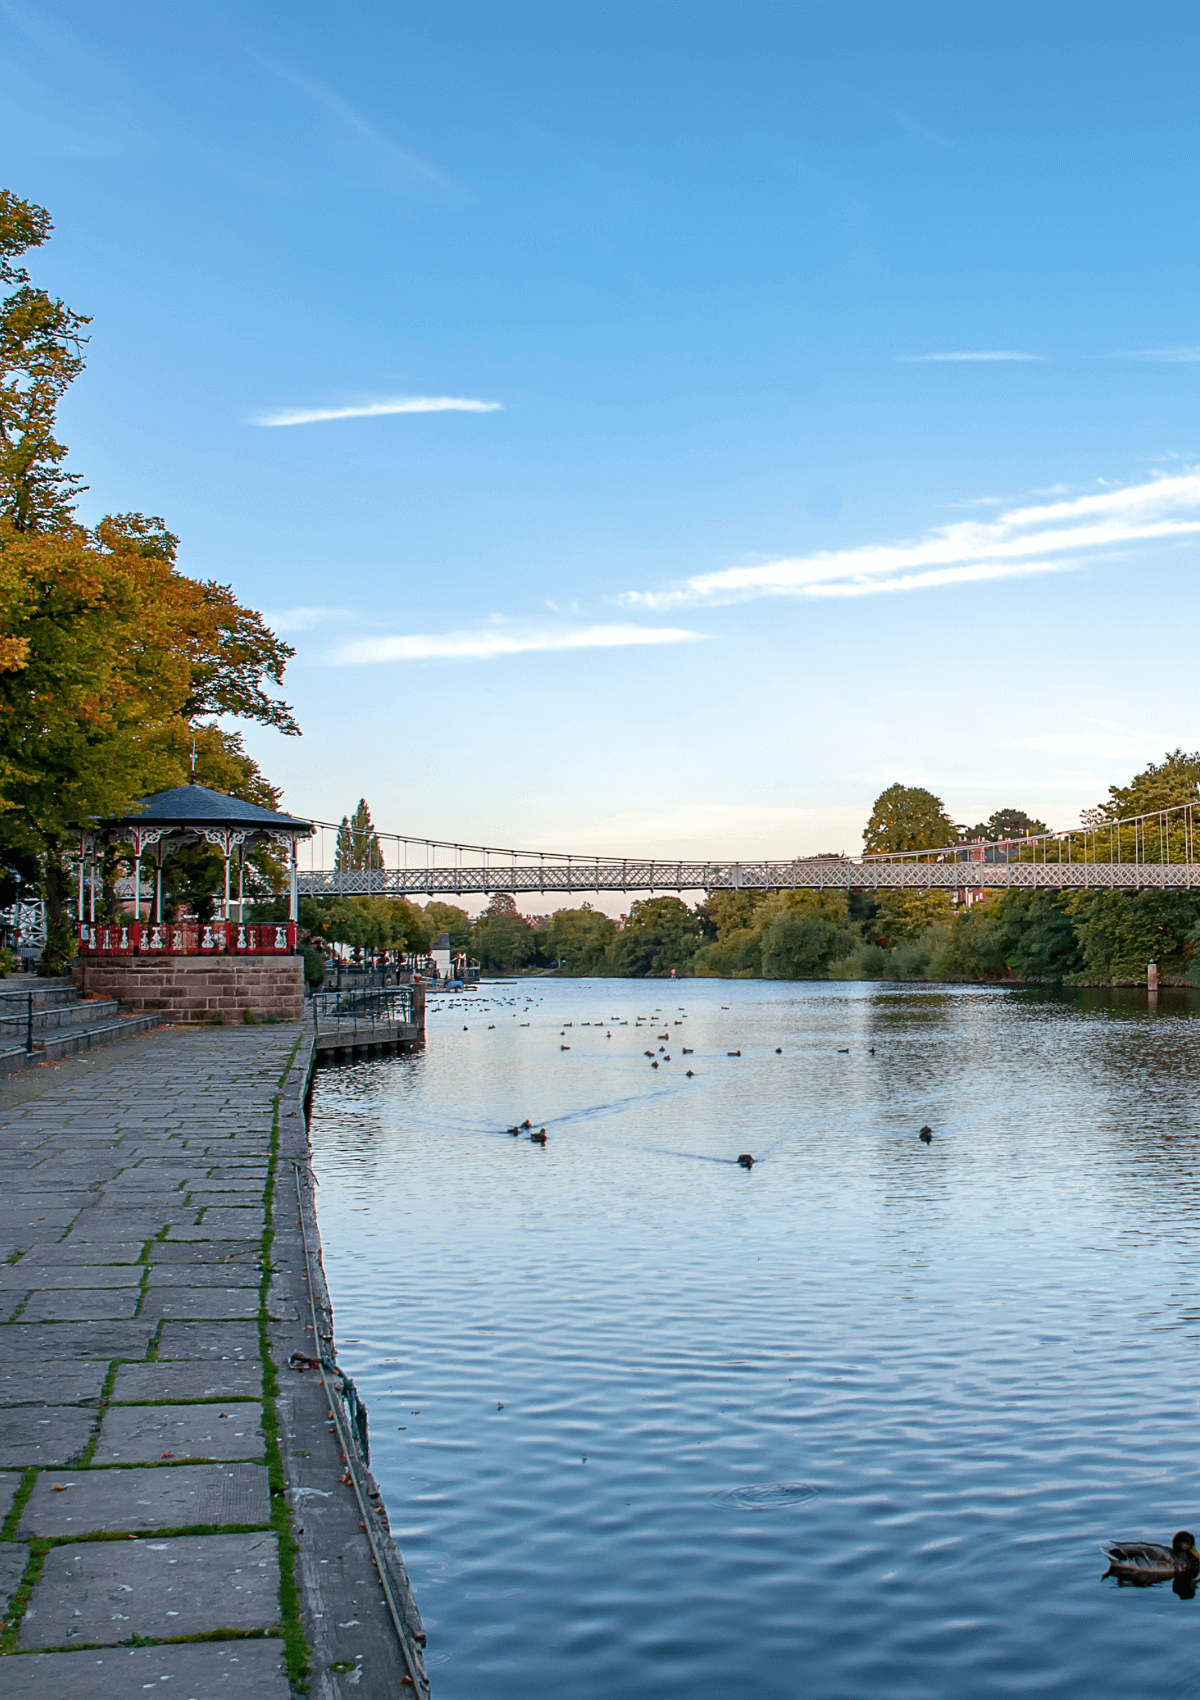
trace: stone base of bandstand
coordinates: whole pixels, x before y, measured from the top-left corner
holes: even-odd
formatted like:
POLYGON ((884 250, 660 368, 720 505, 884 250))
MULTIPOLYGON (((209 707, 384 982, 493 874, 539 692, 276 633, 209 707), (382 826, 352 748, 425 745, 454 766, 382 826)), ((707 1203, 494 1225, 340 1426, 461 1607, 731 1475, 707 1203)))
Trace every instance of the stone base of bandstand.
POLYGON ((166 1022, 212 1022, 220 1018, 227 1024, 243 1021, 247 1012, 253 1017, 276 1016, 292 1021, 302 1019, 304 1008, 303 958, 299 956, 220 956, 210 957, 80 957, 72 965, 72 978, 83 994, 115 999, 135 1014, 156 1013, 166 1022))

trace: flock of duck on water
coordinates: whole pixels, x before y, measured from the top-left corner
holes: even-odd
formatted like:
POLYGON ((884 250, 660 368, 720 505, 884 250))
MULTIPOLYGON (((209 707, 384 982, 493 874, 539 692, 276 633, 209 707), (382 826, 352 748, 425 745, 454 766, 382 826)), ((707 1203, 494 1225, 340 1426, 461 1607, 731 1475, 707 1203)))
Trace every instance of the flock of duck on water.
MULTIPOLYGON (((1175 1533, 1170 1544, 1151 1542, 1114 1542, 1105 1549, 1109 1564, 1103 1579, 1114 1578, 1120 1586, 1151 1587, 1170 1581, 1174 1592, 1183 1599, 1194 1598, 1200 1576, 1200 1555, 1194 1535, 1186 1529, 1175 1533)), ((544 1148, 548 1138, 546 1127, 535 1129, 531 1120, 527 1119, 504 1130, 515 1138, 526 1132, 530 1141, 544 1148)), ((671 1040, 669 1031, 653 1034, 660 1043, 658 1057, 650 1049, 643 1053, 654 1069, 672 1060, 664 1045, 671 1040)), ((748 1172, 757 1161, 751 1153, 741 1153, 735 1162, 748 1172)), ((919 1129, 918 1139, 927 1145, 932 1142, 933 1130, 927 1123, 919 1129)), ((637 1016, 636 1026, 650 1025, 652 1018, 637 1016)), ((682 1005, 675 1025, 680 1026, 687 1017, 682 1005)), ((593 1025, 609 1028, 605 1038, 612 1039, 611 1025, 600 1021, 593 1025)), ((559 1036, 564 1039, 573 1022, 565 1022, 559 1036)), ((615 1016, 609 1019, 612 1025, 630 1025, 615 1016)), ((683 1056, 694 1054, 694 1047, 681 1046, 683 1056)), ((740 1049, 727 1052, 728 1057, 741 1057, 740 1049)), ((850 1047, 838 1047, 839 1054, 850 1054, 850 1047)), ((694 1070, 687 1069, 686 1078, 694 1078, 694 1070)), ((570 1051, 570 1045, 563 1043, 559 1050, 570 1051)), ((783 1055, 783 1047, 777 1046, 774 1054, 783 1055)), ((593 1026, 592 1022, 582 1022, 580 1026, 593 1026)), ((875 1046, 867 1048, 874 1056, 875 1046)), ((531 1012, 527 1001, 525 1013, 531 1012)))

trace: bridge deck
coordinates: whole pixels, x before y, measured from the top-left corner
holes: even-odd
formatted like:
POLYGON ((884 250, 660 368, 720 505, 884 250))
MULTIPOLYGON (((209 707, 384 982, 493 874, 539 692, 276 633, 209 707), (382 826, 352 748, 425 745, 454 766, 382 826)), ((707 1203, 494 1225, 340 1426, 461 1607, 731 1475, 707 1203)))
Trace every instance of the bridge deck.
POLYGON ((498 893, 560 897, 605 892, 658 894, 702 890, 855 890, 893 889, 992 890, 1029 889, 1075 890, 1200 889, 1200 864, 1185 862, 1012 861, 1008 862, 865 862, 822 857, 811 860, 709 863, 701 862, 586 861, 543 864, 538 863, 299 872, 299 892, 312 896, 471 896, 498 893))

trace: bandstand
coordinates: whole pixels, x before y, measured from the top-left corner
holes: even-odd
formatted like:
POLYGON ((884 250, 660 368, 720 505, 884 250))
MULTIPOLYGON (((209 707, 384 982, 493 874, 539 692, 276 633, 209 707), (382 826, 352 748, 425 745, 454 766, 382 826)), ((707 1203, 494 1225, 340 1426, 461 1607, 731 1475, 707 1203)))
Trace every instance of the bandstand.
POLYGON ((157 1010, 165 1021, 227 1021, 275 1015, 297 1020, 303 1012, 303 965, 297 950, 296 846, 313 832, 311 823, 193 784, 144 797, 127 816, 101 821, 80 832, 78 877, 79 955, 72 972, 84 991, 114 998, 138 1012, 157 1010), (164 920, 162 863, 172 852, 195 846, 216 850, 223 860, 223 890, 219 915, 208 922, 164 920), (288 921, 248 925, 243 918, 244 869, 247 855, 265 848, 288 867, 288 921), (132 913, 113 923, 96 923, 96 859, 109 847, 124 849, 132 865, 132 913))

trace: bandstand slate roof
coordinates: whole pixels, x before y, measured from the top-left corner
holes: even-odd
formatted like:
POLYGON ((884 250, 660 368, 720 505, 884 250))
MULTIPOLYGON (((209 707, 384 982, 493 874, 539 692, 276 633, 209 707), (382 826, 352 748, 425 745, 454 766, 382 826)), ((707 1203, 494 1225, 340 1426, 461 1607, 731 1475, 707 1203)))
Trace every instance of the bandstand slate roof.
POLYGON ((141 798, 133 811, 126 815, 109 819, 104 824, 110 828, 122 825, 154 826, 225 827, 242 826, 263 831, 292 832, 307 835, 313 831, 312 823, 259 806, 195 784, 190 784, 141 798))

